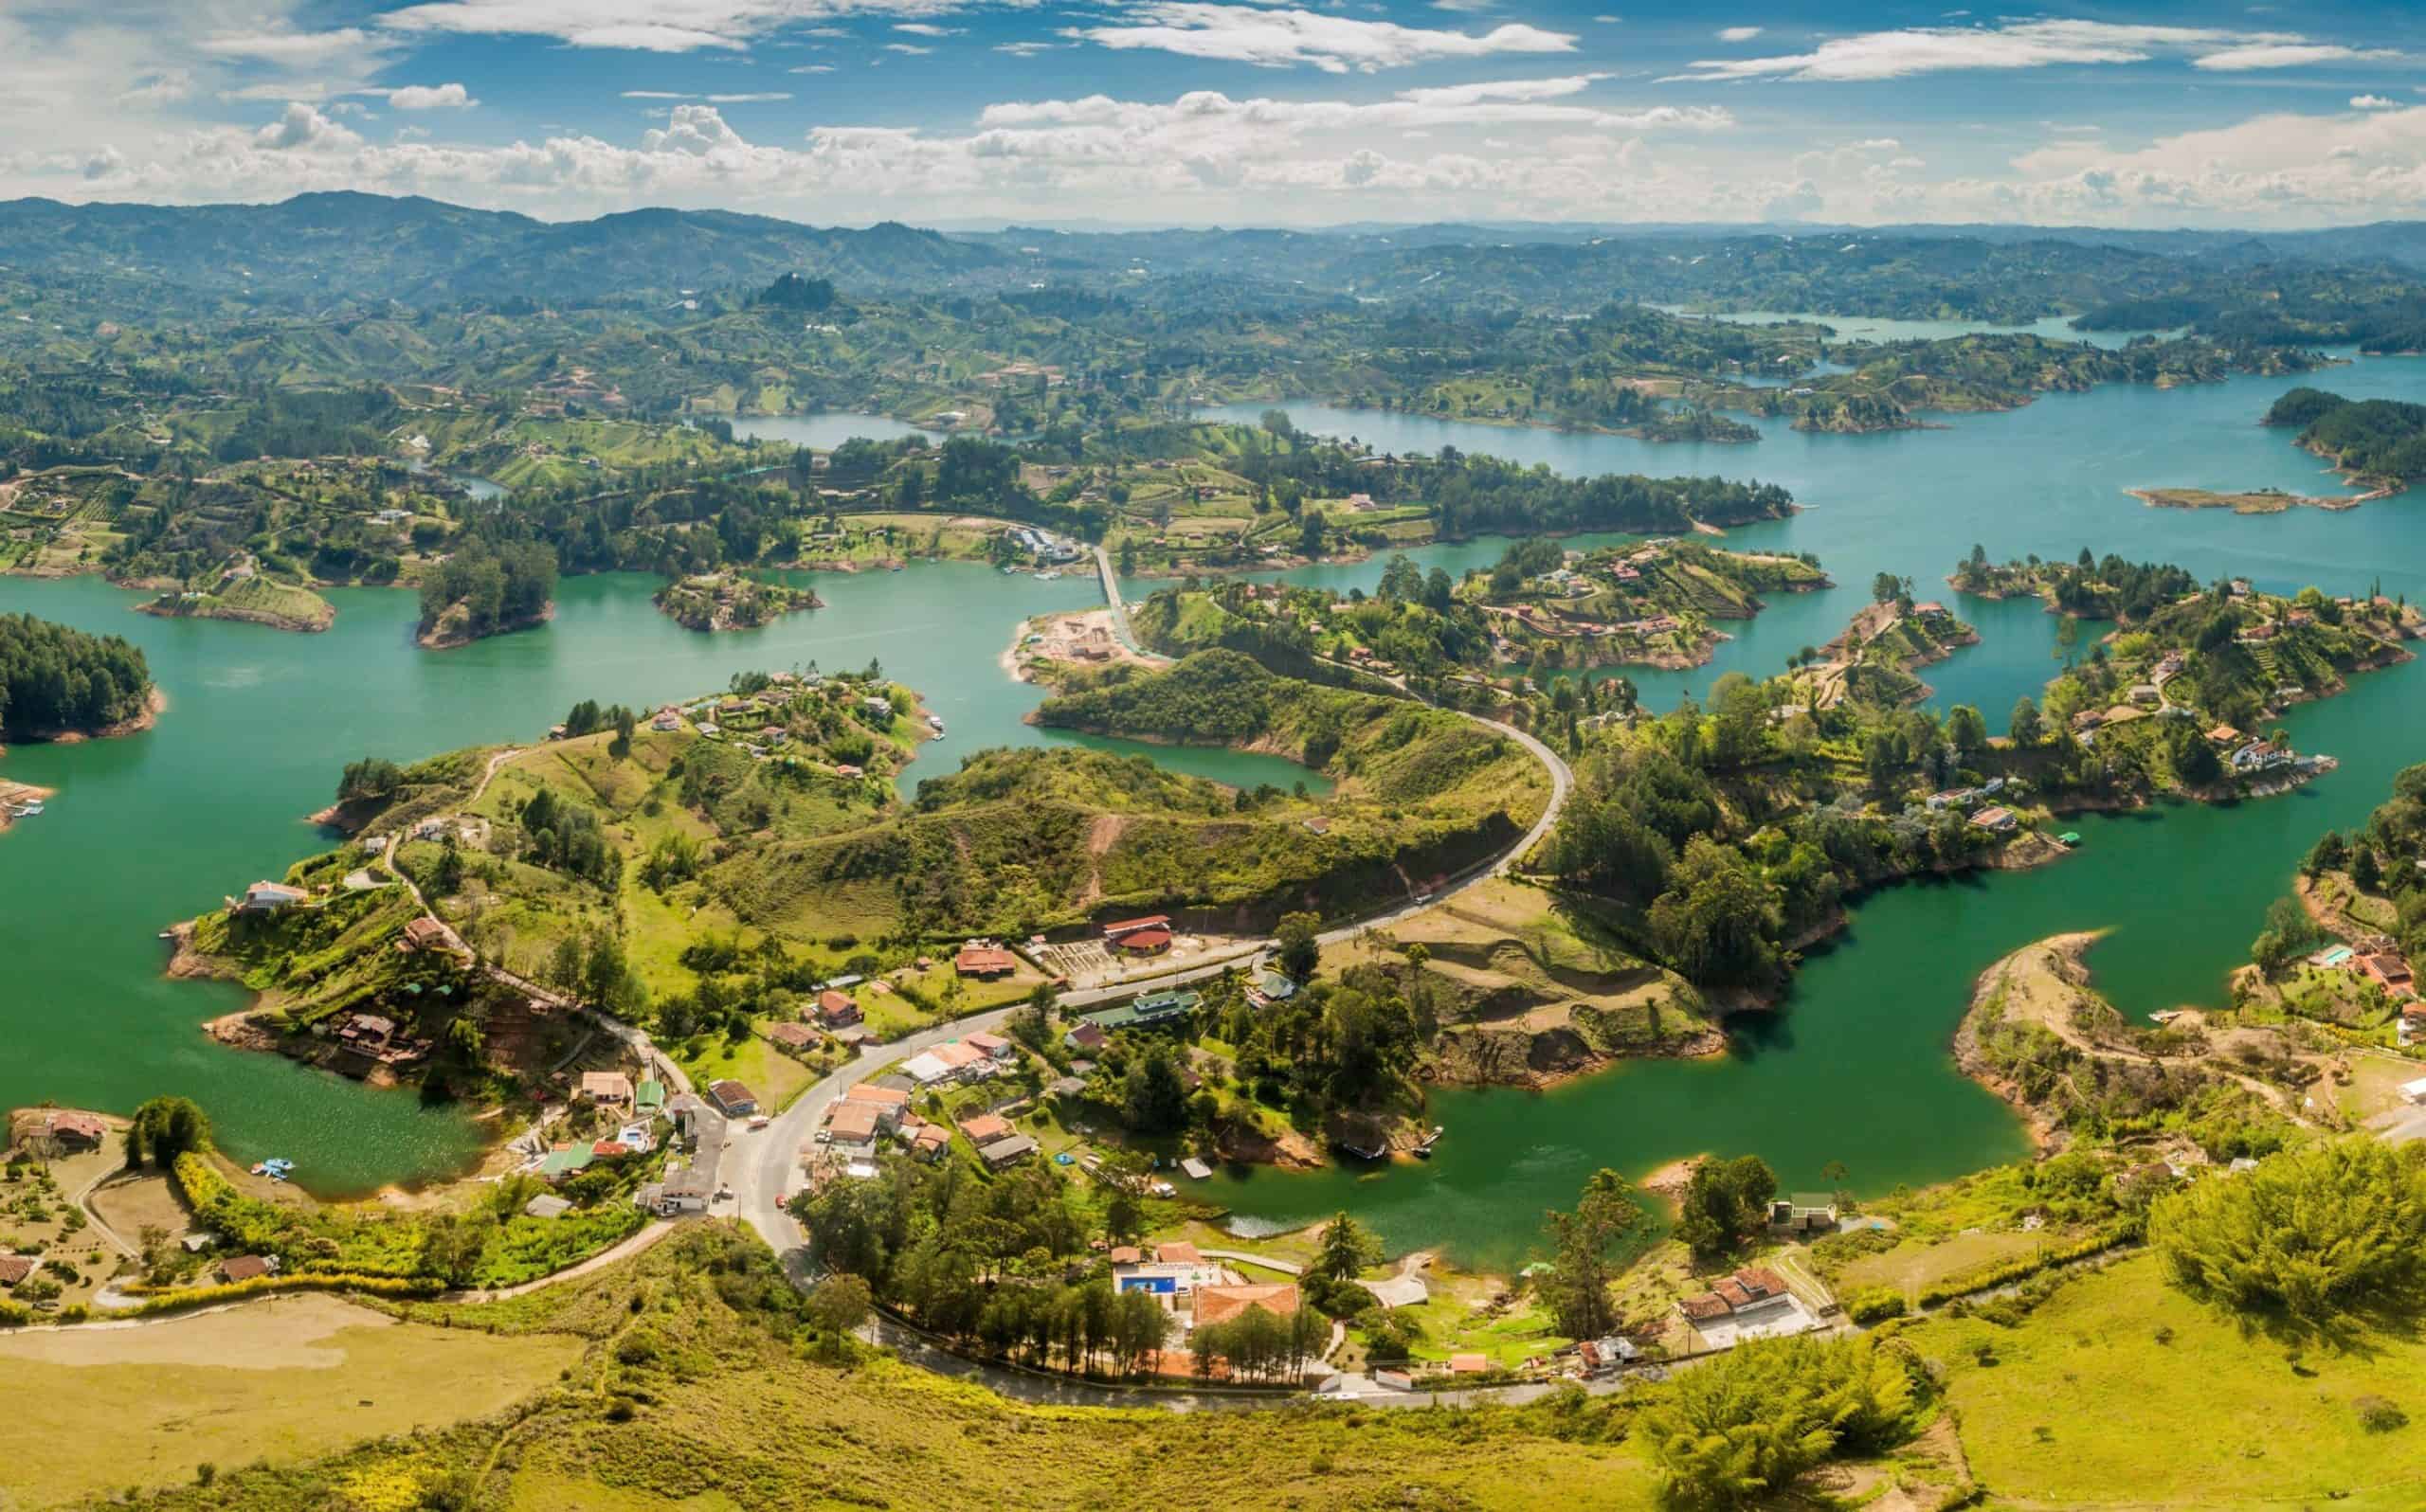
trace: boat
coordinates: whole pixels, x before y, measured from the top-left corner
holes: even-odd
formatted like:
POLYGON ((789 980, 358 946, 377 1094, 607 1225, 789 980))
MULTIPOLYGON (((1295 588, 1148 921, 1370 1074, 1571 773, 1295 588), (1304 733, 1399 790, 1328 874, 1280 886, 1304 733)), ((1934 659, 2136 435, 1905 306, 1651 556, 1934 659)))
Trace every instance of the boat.
POLYGON ((1436 1144, 1445 1132, 1445 1126, 1436 1125, 1422 1139, 1413 1152, 1420 1159, 1429 1160, 1436 1144))
POLYGON ((2057 842, 2068 849, 2076 848, 2082 843, 2082 836, 2077 832, 2068 831, 2056 836, 2057 842))

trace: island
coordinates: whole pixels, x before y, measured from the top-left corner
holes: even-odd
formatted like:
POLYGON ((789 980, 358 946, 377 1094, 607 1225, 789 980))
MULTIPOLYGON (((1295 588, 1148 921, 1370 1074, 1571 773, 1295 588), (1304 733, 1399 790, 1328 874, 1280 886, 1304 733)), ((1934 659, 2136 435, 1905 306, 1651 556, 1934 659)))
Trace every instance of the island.
POLYGON ((1856 613, 1845 631, 1816 651, 1796 655, 1790 677, 1803 705, 1814 710, 1850 703, 1887 709, 1917 704, 1928 698, 1934 691, 1913 673, 1918 668, 1948 657, 1960 647, 1978 643, 1979 634, 1938 601, 1913 602, 1908 583, 1882 575, 1874 590, 1881 596, 1856 613))
POLYGON ((2385 497, 2426 472, 2426 405, 2391 400, 2350 401, 2338 394, 2310 387, 2297 387, 2275 400, 2261 423, 2271 426, 2298 426, 2297 445, 2326 459, 2347 479, 2367 489, 2366 498, 2385 497))
POLYGON ((682 577, 660 589, 652 600, 660 609, 686 628, 706 633, 760 627, 784 615, 823 607, 823 603, 813 591, 731 573, 714 573, 682 577))
POLYGON ((2415 607, 2378 593, 2329 597, 2313 585, 2288 596, 2265 592, 2237 578, 2200 587, 2187 571, 2168 564, 2135 564, 2084 550, 2072 564, 2030 559, 1994 567, 1979 549, 1947 580, 1962 591, 1992 596, 2034 594, 2065 618, 2057 637, 2068 669, 2050 682, 2033 723, 2042 715, 2093 761, 2062 764, 2071 776, 2044 775, 2053 785, 2095 787, 2112 796, 2172 792, 2211 800, 2279 791, 2334 768, 2330 756, 2299 754, 2268 722, 2287 706, 2340 693, 2354 675, 2414 659, 2406 642, 2426 632, 2426 618, 2415 607), (2116 623, 2085 658, 2076 654, 2080 621, 2108 620, 2116 623))
POLYGON ((557 567, 554 550, 540 541, 509 541, 496 546, 474 540, 432 567, 421 586, 421 616, 415 639, 424 649, 447 649, 487 637, 540 625, 552 616, 557 567))
POLYGON ((2175 487, 2132 488, 2124 491, 2152 508, 2193 510, 2224 509, 2242 514, 2278 513, 2297 506, 2330 511, 2347 510, 2388 495, 2392 490, 2387 485, 2361 495, 2304 495, 2274 488, 2237 492, 2175 487))
POLYGON ((142 651, 119 636, 97 636, 23 613, 0 615, 0 750, 9 743, 69 742, 123 735, 149 729, 166 702, 152 681, 142 651))

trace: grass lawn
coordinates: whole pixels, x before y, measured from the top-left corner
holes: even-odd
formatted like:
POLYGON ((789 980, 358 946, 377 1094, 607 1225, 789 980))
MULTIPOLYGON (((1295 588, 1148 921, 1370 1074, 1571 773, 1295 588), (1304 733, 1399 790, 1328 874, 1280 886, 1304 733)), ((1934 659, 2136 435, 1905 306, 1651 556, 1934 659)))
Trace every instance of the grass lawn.
POLYGON ((2370 1334, 2349 1354, 2313 1345, 2290 1363, 2284 1344, 2242 1331, 2232 1315, 2196 1303, 2163 1284, 2156 1258, 2145 1254, 2073 1280, 2017 1328, 2001 1328, 1976 1318, 1933 1322, 1905 1334, 1925 1359, 1946 1362, 1966 1451, 1978 1480, 2016 1505, 2240 1508, 2337 1505, 2367 1509, 2411 1508, 2426 1500, 2426 1429, 2416 1425, 2379 1434, 2363 1429, 2354 1402, 2373 1395, 2416 1412, 2426 1399, 2426 1341, 2370 1334), (1975 1362, 1983 1343, 1995 1363, 1975 1362))
POLYGON ((2354 1120, 2363 1120, 2401 1104, 2399 1087, 2426 1075, 2426 1064, 2382 1054, 2354 1053, 2348 1058, 2353 1079, 2348 1085, 2335 1089, 2344 1113, 2354 1120))
POLYGON ((784 1109, 817 1079, 818 1071, 754 1035, 736 1043, 718 1035, 710 1036, 700 1054, 693 1055, 685 1043, 677 1058, 697 1086, 723 1077, 741 1081, 757 1096, 762 1108, 772 1112, 784 1109))
POLYGON ((16 1398, 0 1430, 0 1502, 27 1508, 59 1505, 133 1485, 165 1486, 193 1481, 197 1465, 301 1460, 368 1438, 452 1423, 494 1412, 539 1389, 580 1355, 580 1341, 561 1336, 501 1337, 399 1323, 330 1296, 297 1296, 126 1329, 22 1332, 0 1339, 0 1368, 16 1398))
POLYGON ((1838 1273, 1830 1286, 1840 1294, 1877 1286, 1892 1287, 1912 1299, 1927 1286, 2003 1259, 2032 1253, 2043 1247, 2062 1245, 2073 1236, 2050 1231, 2035 1233, 2010 1232, 1964 1233, 1937 1242, 1909 1238, 1891 1251, 1857 1258, 1838 1273))

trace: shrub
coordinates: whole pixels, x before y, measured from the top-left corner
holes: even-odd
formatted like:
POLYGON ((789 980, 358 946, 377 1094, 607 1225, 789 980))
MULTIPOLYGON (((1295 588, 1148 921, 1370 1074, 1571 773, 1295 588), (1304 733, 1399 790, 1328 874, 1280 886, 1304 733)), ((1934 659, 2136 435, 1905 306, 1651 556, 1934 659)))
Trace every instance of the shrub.
POLYGON ((1866 1325, 1904 1315, 1908 1308, 1905 1295, 1894 1288, 1881 1286, 1865 1288, 1851 1295, 1845 1301, 1845 1311, 1850 1320, 1858 1324, 1866 1325))
POLYGON ((2426 1261, 2414 1237, 2426 1224, 2426 1153, 2406 1146, 2398 1151, 2368 1138, 2349 1138, 2276 1155, 2237 1177, 2209 1179, 2159 1199, 2149 1212, 2148 1232, 2174 1283, 2191 1295, 2240 1311, 2271 1311, 2311 1325, 2361 1308, 2399 1305, 2414 1301, 2426 1280, 2426 1261))
POLYGON ((2397 1404, 2381 1396, 2369 1395, 2358 1398, 2353 1404, 2363 1429, 2370 1433, 2389 1432, 2406 1426, 2409 1417, 2397 1404))

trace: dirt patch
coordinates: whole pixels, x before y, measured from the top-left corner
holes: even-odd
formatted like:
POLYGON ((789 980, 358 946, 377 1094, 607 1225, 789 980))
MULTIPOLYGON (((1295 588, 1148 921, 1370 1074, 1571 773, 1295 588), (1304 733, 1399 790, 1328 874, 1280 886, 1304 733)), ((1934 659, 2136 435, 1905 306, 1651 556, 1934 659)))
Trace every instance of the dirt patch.
POLYGON ((154 1322, 21 1332, 0 1338, 0 1358, 81 1367, 127 1365, 189 1365, 247 1370, 330 1369, 345 1362, 346 1351, 328 1342, 341 1329, 392 1327, 394 1320, 326 1294, 304 1294, 154 1322))
POLYGON ((173 1235, 184 1233, 190 1227, 190 1218, 166 1176, 150 1175, 129 1179, 114 1180, 92 1191, 87 1203, 102 1222, 130 1244, 139 1244, 143 1229, 155 1226, 173 1235))

